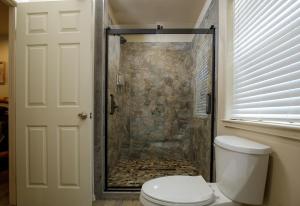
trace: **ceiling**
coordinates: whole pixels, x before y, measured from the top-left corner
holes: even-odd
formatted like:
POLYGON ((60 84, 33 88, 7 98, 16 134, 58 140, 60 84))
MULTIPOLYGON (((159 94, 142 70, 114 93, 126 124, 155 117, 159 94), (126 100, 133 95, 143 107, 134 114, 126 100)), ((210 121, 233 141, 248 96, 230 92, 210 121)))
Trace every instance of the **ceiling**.
POLYGON ((155 25, 160 24, 166 27, 194 27, 203 6, 206 0, 108 0, 115 20, 116 20, 116 24, 125 25, 137 25, 141 26, 148 25, 155 25))
POLYGON ((3 4, 0 0, 0 35, 8 35, 8 20, 9 22, 8 15, 8 6, 3 4))

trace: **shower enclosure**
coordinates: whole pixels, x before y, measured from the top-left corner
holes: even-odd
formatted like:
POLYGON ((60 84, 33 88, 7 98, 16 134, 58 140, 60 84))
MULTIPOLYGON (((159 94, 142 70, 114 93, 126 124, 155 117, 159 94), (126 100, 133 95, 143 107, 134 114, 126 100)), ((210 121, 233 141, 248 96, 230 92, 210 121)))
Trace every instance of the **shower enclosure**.
POLYGON ((164 29, 160 26, 155 29, 106 29, 106 67, 105 138, 105 191, 131 191, 138 190, 145 181, 157 177, 169 175, 202 175, 208 182, 212 176, 212 163, 213 155, 212 148, 214 124, 215 68, 215 30, 213 26, 207 29, 164 29))

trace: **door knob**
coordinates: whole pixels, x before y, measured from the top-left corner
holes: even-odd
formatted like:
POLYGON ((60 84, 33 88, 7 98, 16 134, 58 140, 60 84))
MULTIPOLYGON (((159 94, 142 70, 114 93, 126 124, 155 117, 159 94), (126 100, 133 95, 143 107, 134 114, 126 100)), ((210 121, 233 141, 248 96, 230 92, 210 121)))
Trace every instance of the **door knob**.
POLYGON ((79 118, 83 120, 87 119, 88 115, 84 112, 79 113, 78 116, 81 117, 79 118))

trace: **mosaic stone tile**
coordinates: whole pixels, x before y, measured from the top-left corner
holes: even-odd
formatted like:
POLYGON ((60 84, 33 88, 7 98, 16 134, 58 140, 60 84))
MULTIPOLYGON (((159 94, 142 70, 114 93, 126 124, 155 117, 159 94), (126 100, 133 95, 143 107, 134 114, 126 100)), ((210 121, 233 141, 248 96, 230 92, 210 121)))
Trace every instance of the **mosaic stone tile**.
POLYGON ((108 183, 109 187, 140 187, 145 182, 151 179, 164 176, 177 175, 188 175, 192 176, 199 175, 198 169, 191 164, 190 162, 182 160, 183 161, 177 160, 120 160, 109 172, 108 183))

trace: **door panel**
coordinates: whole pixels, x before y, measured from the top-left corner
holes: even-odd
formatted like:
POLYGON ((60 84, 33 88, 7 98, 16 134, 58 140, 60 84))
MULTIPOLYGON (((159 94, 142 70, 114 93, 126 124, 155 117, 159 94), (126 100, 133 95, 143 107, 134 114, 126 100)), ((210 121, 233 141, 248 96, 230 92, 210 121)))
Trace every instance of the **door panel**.
POLYGON ((92 166, 91 156, 92 136, 92 121, 88 118, 81 118, 77 115, 83 112, 89 114, 92 110, 92 33, 92 6, 90 0, 81 1, 63 1, 22 3, 18 4, 17 25, 17 58, 16 81, 16 119, 17 178, 17 204, 23 206, 63 206, 67 205, 78 206, 91 206, 92 192, 91 170, 92 166))
POLYGON ((69 126, 67 127, 63 126, 59 128, 59 170, 60 184, 59 182, 60 187, 79 187, 79 171, 80 173, 79 166, 79 141, 78 127, 76 126, 69 126))
POLYGON ((47 154, 46 131, 46 127, 40 126, 28 126, 27 129, 26 151, 27 171, 28 176, 27 185, 30 187, 47 187, 47 154))
POLYGON ((46 106, 46 99, 47 93, 46 89, 47 67, 47 52, 48 50, 47 45, 29 45, 27 46, 26 55, 27 61, 28 63, 26 67, 25 66, 26 72, 26 89, 27 107, 46 106))
POLYGON ((79 58, 80 54, 80 44, 60 44, 59 47, 60 52, 59 59, 59 106, 79 106, 79 76, 80 62, 79 58), (74 59, 71 62, 70 59, 74 59))

